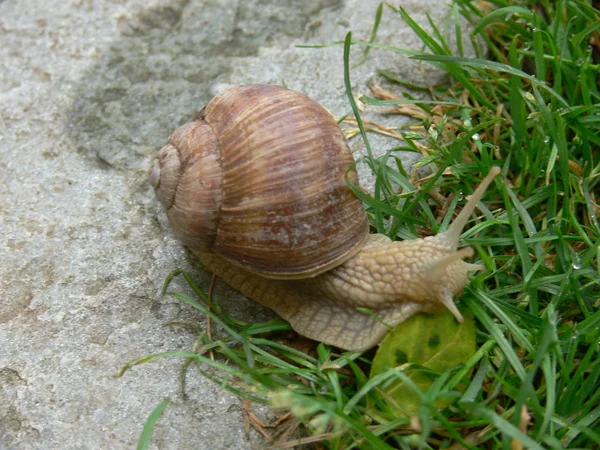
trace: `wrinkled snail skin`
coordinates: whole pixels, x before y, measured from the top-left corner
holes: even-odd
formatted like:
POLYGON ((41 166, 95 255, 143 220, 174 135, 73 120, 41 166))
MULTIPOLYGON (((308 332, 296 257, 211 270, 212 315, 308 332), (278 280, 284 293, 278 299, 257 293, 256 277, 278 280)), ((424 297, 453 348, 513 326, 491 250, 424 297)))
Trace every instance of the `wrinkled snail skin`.
POLYGON ((472 248, 457 249, 460 234, 489 184, 500 170, 492 168, 450 227, 436 236, 396 242, 381 234, 367 235, 368 223, 362 205, 347 186, 346 176, 356 185, 356 174, 351 170, 352 157, 338 125, 328 112, 307 97, 286 89, 267 85, 250 85, 233 88, 212 100, 196 119, 177 130, 151 164, 149 180, 166 209, 171 225, 184 244, 190 247, 208 269, 246 296, 272 309, 283 318, 301 335, 348 350, 363 351, 379 343, 389 329, 419 311, 436 313, 448 308, 460 322, 463 318, 452 300, 466 285, 468 272, 483 267, 462 261, 473 254, 472 248))

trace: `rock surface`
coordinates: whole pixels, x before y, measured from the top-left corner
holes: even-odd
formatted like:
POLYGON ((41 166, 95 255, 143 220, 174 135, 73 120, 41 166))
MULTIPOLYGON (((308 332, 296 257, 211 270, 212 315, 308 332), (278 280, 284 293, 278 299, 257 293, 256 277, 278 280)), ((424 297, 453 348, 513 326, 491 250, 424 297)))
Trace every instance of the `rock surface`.
MULTIPOLYGON (((190 349, 196 335, 178 327, 164 327, 165 322, 201 320, 198 314, 173 298, 159 295, 165 276, 176 267, 192 271, 201 284, 208 276, 189 267, 183 250, 168 230, 166 219, 146 182, 146 166, 173 129, 193 116, 218 91, 229 85, 254 82, 278 83, 309 94, 339 116, 351 113, 343 88, 342 46, 317 49, 296 48, 295 43, 326 43, 343 39, 350 29, 358 39, 368 40, 378 0, 316 0, 312 2, 264 0, 110 0, 0 1, 0 186, 0 449, 127 449, 135 446, 145 420, 155 406, 167 396, 173 399, 154 431, 152 449, 250 449, 255 438, 245 433, 239 400, 200 376, 188 376, 188 399, 177 397, 179 360, 162 359, 134 368, 122 378, 113 377, 127 361, 148 353, 190 349)), ((367 62, 351 71, 356 93, 367 93, 366 83, 379 67, 392 70, 409 81, 421 84, 439 82, 444 76, 403 57, 374 49, 367 62)), ((403 22, 386 8, 377 42, 416 49, 422 45, 403 22)), ((427 25, 426 12, 443 28, 448 9, 437 1, 405 0, 401 4, 420 24, 427 25)), ((251 320, 263 318, 266 312, 221 285, 217 292, 234 315, 251 320)), ((352 146, 360 154, 362 143, 353 140, 352 146)), ((362 50, 357 46, 352 54, 355 62, 362 50)))

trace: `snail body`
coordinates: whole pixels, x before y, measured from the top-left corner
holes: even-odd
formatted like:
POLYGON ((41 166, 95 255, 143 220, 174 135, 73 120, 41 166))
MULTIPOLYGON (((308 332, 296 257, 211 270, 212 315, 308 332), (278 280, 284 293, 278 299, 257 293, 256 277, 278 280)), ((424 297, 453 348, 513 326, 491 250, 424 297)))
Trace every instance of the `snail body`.
POLYGON ((447 307, 460 322, 463 318, 452 300, 466 285, 468 272, 483 268, 461 260, 472 255, 471 248, 458 249, 458 237, 485 190, 499 170, 493 167, 448 230, 432 237, 396 242, 381 234, 368 234, 368 221, 360 200, 352 193, 347 181, 358 184, 351 153, 337 122, 323 107, 304 95, 284 88, 268 85, 248 85, 233 88, 214 98, 193 120, 176 130, 154 159, 149 172, 149 180, 167 213, 172 228, 183 243, 192 249, 206 267, 244 295, 272 309, 289 322, 299 334, 348 350, 363 351, 377 344, 389 329, 419 311, 439 312, 447 307))

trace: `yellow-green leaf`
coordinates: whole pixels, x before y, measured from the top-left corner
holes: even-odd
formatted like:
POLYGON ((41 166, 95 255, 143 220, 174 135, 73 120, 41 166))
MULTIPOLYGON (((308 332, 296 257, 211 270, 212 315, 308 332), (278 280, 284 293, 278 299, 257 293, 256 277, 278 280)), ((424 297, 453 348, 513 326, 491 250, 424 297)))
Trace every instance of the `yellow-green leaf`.
MULTIPOLYGON (((465 315, 463 323, 458 323, 450 311, 440 314, 418 314, 401 323, 385 337, 378 350, 372 364, 370 378, 394 368, 401 370, 425 393, 435 380, 436 376, 428 372, 442 373, 468 360, 475 353, 475 328, 473 318, 469 315, 465 315)), ((383 397, 390 408, 396 415, 412 416, 416 414, 420 403, 420 396, 406 383, 400 380, 386 387, 383 397)), ((439 398, 435 404, 439 409, 448 405, 448 399, 439 398)))

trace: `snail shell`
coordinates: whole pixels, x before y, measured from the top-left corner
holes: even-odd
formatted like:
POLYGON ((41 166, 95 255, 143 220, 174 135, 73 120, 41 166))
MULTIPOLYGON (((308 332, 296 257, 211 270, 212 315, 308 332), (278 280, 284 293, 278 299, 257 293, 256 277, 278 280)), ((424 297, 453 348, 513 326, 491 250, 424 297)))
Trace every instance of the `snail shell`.
POLYGON ((354 162, 346 141, 337 123, 328 111, 307 96, 284 88, 270 85, 248 85, 233 88, 214 98, 192 121, 179 128, 159 152, 152 164, 149 180, 166 209, 171 226, 183 243, 193 249, 213 252, 251 272, 273 278, 298 278, 314 276, 340 264, 354 255, 361 247, 368 233, 368 222, 361 203, 352 192, 347 181, 358 185, 356 172, 351 169, 354 162))

